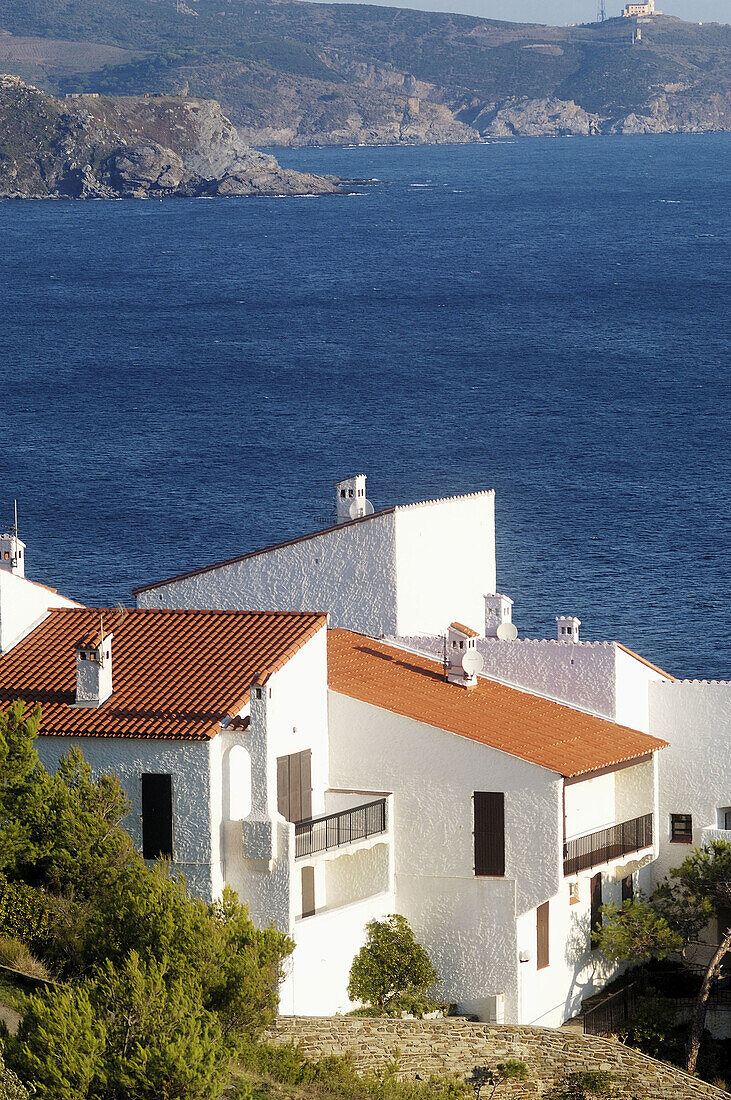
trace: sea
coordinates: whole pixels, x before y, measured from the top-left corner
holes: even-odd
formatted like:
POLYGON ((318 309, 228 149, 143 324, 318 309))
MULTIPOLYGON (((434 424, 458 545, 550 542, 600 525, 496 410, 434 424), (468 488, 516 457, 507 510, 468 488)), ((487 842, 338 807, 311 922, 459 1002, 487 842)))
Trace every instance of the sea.
MULTIPOLYGON (((9 526, 16 497, 30 576, 88 604, 131 603, 132 587, 332 524, 335 479, 365 471, 374 507, 495 488, 499 590, 511 595, 521 637, 554 637, 556 614, 578 614, 584 639, 618 639, 679 677, 711 679, 731 676, 729 597, 729 134, 514 140, 463 146, 278 150, 283 166, 359 179, 348 197, 0 203, 0 528, 9 526)), ((456 540, 444 574, 461 567, 456 540)))

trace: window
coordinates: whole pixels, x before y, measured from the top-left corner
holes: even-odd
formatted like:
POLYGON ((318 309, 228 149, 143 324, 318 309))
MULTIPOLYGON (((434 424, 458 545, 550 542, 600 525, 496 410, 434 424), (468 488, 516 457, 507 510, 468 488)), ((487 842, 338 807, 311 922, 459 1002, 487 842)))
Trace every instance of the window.
POLYGON ((173 858, 173 777, 169 774, 143 774, 141 778, 142 794, 142 811, 143 855, 145 859, 155 859, 159 857, 173 858))
POLYGON ((537 948, 536 961, 537 969, 542 969, 548 967, 549 963, 549 901, 539 906, 536 911, 537 919, 537 948))
POLYGON ((474 807, 474 854, 475 876, 504 876, 505 868, 504 792, 475 792, 473 797, 474 807))
POLYGON ((278 811, 289 821, 296 822, 309 819, 312 815, 311 750, 305 750, 299 753, 277 758, 277 779, 278 811))
POLYGON ((346 490, 342 489, 340 491, 340 496, 341 498, 345 498, 346 496, 346 490))
POLYGON ((621 899, 623 904, 627 901, 633 901, 634 895, 634 887, 632 874, 622 879, 621 890, 621 899))
POLYGON ((569 900, 570 904, 578 904, 580 900, 579 893, 579 885, 578 881, 569 883, 569 900))
MULTIPOLYGON (((600 872, 591 878, 591 901, 590 928, 592 932, 602 929, 602 920, 601 907, 603 903, 602 892, 602 876, 600 872)), ((593 950, 597 948, 592 939, 590 947, 593 950)))
POLYGON ((308 866, 302 868, 301 875, 302 903, 302 917, 308 917, 314 915, 316 910, 315 901, 315 874, 314 867, 308 866))
POLYGON ((676 843, 692 844, 692 815, 688 814, 670 814, 670 841, 676 843))

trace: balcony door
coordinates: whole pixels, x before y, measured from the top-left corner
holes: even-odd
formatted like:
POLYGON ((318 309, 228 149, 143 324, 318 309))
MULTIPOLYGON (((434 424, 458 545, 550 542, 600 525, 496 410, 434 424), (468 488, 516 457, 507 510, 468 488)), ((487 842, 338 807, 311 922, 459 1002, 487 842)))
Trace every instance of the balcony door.
POLYGON ((307 749, 301 752, 277 758, 277 811, 289 821, 296 822, 310 819, 312 814, 311 750, 307 749))

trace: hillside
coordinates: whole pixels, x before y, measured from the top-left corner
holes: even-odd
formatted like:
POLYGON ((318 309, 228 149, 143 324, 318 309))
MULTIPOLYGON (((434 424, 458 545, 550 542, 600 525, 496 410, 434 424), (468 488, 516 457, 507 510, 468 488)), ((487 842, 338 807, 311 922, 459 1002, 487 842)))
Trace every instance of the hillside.
POLYGON ((129 197, 270 195, 332 193, 342 189, 338 180, 283 170, 273 158, 246 147, 216 102, 184 97, 100 97, 92 95, 58 100, 10 76, 0 76, 0 198, 112 198, 129 197))
POLYGON ((611 19, 602 24, 558 28, 356 4, 329 5, 277 0, 122 0, 5 0, 0 17, 0 65, 51 91, 98 91, 108 94, 189 93, 218 99, 245 139, 255 144, 320 144, 467 141, 512 134, 625 133, 731 129, 729 82, 729 27, 717 24, 695 25, 666 16, 640 20, 611 19), (632 32, 641 30, 642 41, 632 45, 632 32))

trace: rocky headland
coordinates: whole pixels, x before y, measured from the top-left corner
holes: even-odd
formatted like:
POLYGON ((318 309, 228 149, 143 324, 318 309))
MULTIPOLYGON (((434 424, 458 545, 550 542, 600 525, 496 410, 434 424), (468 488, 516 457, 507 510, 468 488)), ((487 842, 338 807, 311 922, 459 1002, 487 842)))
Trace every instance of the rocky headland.
POLYGON ((11 75, 0 76, 0 198, 63 198, 94 199, 217 196, 318 195, 344 192, 346 185, 337 179, 283 169, 274 158, 248 147, 216 101, 184 96, 149 96, 112 97, 96 95, 50 96, 11 75))

